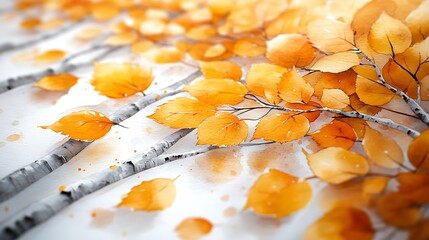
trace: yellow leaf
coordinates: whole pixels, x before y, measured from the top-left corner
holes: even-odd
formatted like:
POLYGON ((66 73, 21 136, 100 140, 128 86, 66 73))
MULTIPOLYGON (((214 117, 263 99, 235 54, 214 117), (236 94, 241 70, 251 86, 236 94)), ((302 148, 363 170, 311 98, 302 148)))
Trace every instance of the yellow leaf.
POLYGON ((268 141, 285 142, 292 141, 300 138, 304 136, 308 131, 310 126, 309 121, 306 117, 302 115, 280 114, 275 114, 263 118, 257 125, 255 131, 253 138, 254 139, 262 138, 268 141))
POLYGON ((249 90, 253 93, 259 96, 265 97, 270 103, 278 103, 282 100, 278 95, 278 85, 283 75, 288 69, 275 65, 271 64, 262 63, 260 64, 253 64, 249 70, 246 77, 246 85, 249 90))
POLYGON ((136 33, 132 32, 124 32, 113 35, 109 37, 105 40, 105 44, 111 45, 114 46, 121 46, 128 45, 134 42, 138 39, 138 35, 136 33))
POLYGON ((47 76, 38 81, 35 85, 35 86, 46 90, 53 91, 62 91, 66 90, 70 88, 76 84, 78 80, 78 78, 71 74, 66 73, 64 74, 59 74, 47 76))
POLYGON ((375 82, 362 77, 358 76, 356 82, 356 92, 360 100, 365 103, 370 105, 379 106, 383 105, 391 101, 396 95, 392 92, 383 86, 380 85, 375 82))
POLYGON ((206 103, 218 106, 226 104, 230 104, 232 105, 240 103, 244 99, 244 95, 248 92, 247 91, 246 87, 240 83, 230 79, 213 79, 203 79, 194 81, 189 85, 184 88, 184 90, 189 92, 193 96, 199 100, 206 103))
POLYGON ((389 14, 393 14, 396 10, 397 7, 394 1, 390 0, 373 0, 366 4, 355 13, 353 20, 351 24, 352 28, 356 33, 356 37, 358 37, 369 32, 372 25, 379 17, 384 11, 389 14))
POLYGON ((146 90, 152 82, 153 78, 151 69, 128 63, 95 63, 92 85, 94 86, 96 91, 99 91, 103 95, 113 98, 120 98, 127 97, 146 90))
POLYGON ((312 190, 309 184, 305 181, 299 182, 298 178, 274 169, 270 169, 270 171, 260 176, 249 191, 245 209, 252 208, 258 215, 273 215, 277 218, 285 217, 298 211, 307 206, 312 196, 312 190))
POLYGON ((245 57, 255 57, 264 54, 266 51, 266 43, 264 39, 260 38, 251 37, 247 37, 239 40, 234 44, 234 50, 233 48, 234 53, 240 56, 245 57))
POLYGON ((235 63, 224 61, 215 61, 211 62, 201 62, 201 71, 207 79, 208 78, 227 78, 232 79, 238 81, 241 79, 242 73, 241 67, 235 64, 235 63))
POLYGON ((337 73, 345 71, 355 66, 360 64, 360 62, 359 58, 357 54, 352 52, 339 52, 341 53, 337 53, 320 58, 311 68, 311 69, 320 71, 325 72, 337 73))
POLYGON ((42 23, 40 19, 36 18, 29 18, 24 20, 20 23, 20 27, 26 29, 33 29, 37 27, 42 23))
POLYGON ((340 110, 345 108, 350 105, 350 100, 346 93, 339 89, 324 89, 322 95, 321 100, 322 106, 333 109, 338 109, 340 110))
POLYGON ((82 29, 76 36, 79 40, 86 41, 94 39, 101 35, 102 31, 100 28, 94 27, 89 27, 82 29))
POLYGON ((154 114, 147 116, 150 118, 161 124, 174 128, 195 128, 199 126, 202 121, 216 113, 216 107, 190 98, 183 97, 179 97, 164 104, 157 108, 154 114))
POLYGON ((287 102, 296 103, 303 102, 308 103, 313 95, 314 91, 310 84, 306 83, 304 79, 300 75, 294 67, 292 70, 283 74, 282 78, 278 86, 278 89, 280 97, 287 102))
POLYGON ((186 240, 195 240, 200 238, 210 233, 213 227, 213 224, 209 221, 207 219, 194 217, 190 217, 183 220, 176 226, 175 230, 178 234, 181 239, 186 240))
POLYGON ((83 111, 75 112, 65 116, 51 125, 45 126, 39 126, 40 128, 45 129, 51 129, 51 130, 68 136, 73 139, 87 141, 92 141, 100 138, 107 134, 111 128, 114 124, 111 120, 100 113, 94 111, 84 110, 83 111))
POLYGON ((370 80, 376 81, 379 79, 376 72, 372 66, 364 65, 360 65, 353 67, 353 71, 354 71, 360 76, 366 78, 370 80))
POLYGON ((372 26, 370 32, 368 36, 368 41, 371 48, 375 51, 382 54, 386 54, 393 55, 404 52, 411 44, 411 33, 407 26, 397 19, 395 19, 383 12, 378 19, 372 26))
POLYGON ((316 50, 308 40, 305 36, 297 34, 281 34, 270 40, 267 44, 267 51, 266 56, 271 62, 275 64, 286 68, 299 67, 304 67, 308 65, 312 62, 315 57, 316 50))
POLYGON ((357 138, 355 131, 349 124, 336 120, 334 120, 329 124, 322 127, 318 132, 311 134, 312 138, 317 144, 323 148, 332 147, 341 147, 345 149, 350 149, 353 145, 357 138))
POLYGON ((200 124, 197 130, 198 144, 207 144, 219 146, 228 146, 235 145, 239 144, 247 139, 248 133, 248 127, 245 122, 241 120, 233 114, 227 113, 219 113, 216 115, 208 118, 200 124))
POLYGON ((358 112, 370 115, 375 115, 381 111, 381 108, 376 106, 372 106, 365 103, 360 100, 357 94, 354 94, 348 97, 350 97, 350 109, 354 111, 358 111, 358 112))
POLYGON ((368 195, 379 194, 383 192, 385 190, 390 179, 391 178, 385 177, 377 177, 379 176, 376 177, 366 178, 363 183, 362 192, 363 194, 368 195))
POLYGON ((366 127, 365 132, 363 143, 364 150, 368 156, 369 160, 378 165, 387 168, 398 168, 400 164, 404 162, 403 152, 399 145, 393 140, 389 138, 384 136, 377 131, 369 127, 366 127))
POLYGON ((208 47, 204 53, 204 57, 207 58, 212 58, 217 57, 221 55, 227 51, 227 49, 221 44, 216 44, 212 46, 208 47))
POLYGON ((143 53, 143 56, 152 61, 156 63, 173 63, 182 61, 185 57, 184 53, 174 48, 153 48, 143 53))
POLYGON ((146 52, 150 49, 156 45, 151 41, 149 40, 141 40, 132 44, 131 48, 132 52, 141 54, 142 53, 146 52))
POLYGON ((63 59, 66 54, 64 51, 60 50, 49 50, 40 54, 35 57, 35 60, 41 62, 46 62, 48 63, 57 61, 63 59))
POLYGON ((307 35, 312 43, 319 49, 326 52, 334 52, 332 53, 342 52, 350 50, 354 48, 354 33, 349 25, 345 23, 336 20, 328 19, 318 19, 311 22, 307 25, 307 35))
POLYGON ((149 181, 144 181, 140 184, 133 187, 117 206, 118 207, 124 207, 140 211, 159 211, 168 208, 172 205, 175 200, 176 196, 176 187, 174 184, 174 179, 161 178, 157 178, 149 181))
POLYGON ((314 174, 322 180, 330 183, 337 184, 347 181, 357 176, 366 175, 369 170, 369 165, 367 159, 361 155, 349 151, 342 148, 335 147, 331 147, 322 150, 314 154, 306 154, 307 159, 310 167, 314 174))
POLYGON ((113 2, 109 2, 103 1, 105 2, 98 2, 93 4, 92 7, 92 15, 96 21, 97 20, 104 21, 109 20, 113 18, 119 14, 119 9, 117 5, 113 2))
POLYGON ((412 34, 413 42, 417 42, 421 41, 425 39, 429 36, 429 2, 427 1, 422 1, 422 2, 419 7, 410 13, 405 20, 405 21, 407 25, 410 29, 412 34))
POLYGON ((334 239, 339 240, 343 239, 356 240, 372 240, 375 235, 375 230, 372 226, 371 221, 365 211, 351 207, 337 207, 327 213, 307 228, 303 240, 310 240, 316 239, 321 240, 330 240, 334 239))
POLYGON ((416 138, 410 143, 407 154, 408 154, 408 158, 412 165, 418 170, 423 172, 428 170, 429 168, 429 130, 426 130, 421 133, 421 135, 416 138))
POLYGON ((325 72, 321 73, 320 79, 316 81, 316 83, 314 86, 315 92, 315 96, 321 97, 324 89, 339 89, 343 91, 348 95, 355 93, 356 78, 357 76, 352 69, 346 70, 348 71, 337 73, 331 73, 325 72))
POLYGON ((194 27, 188 30, 185 35, 188 38, 193 40, 200 41, 208 40, 211 38, 216 37, 217 33, 217 31, 213 26, 209 25, 203 25, 195 27, 194 27))

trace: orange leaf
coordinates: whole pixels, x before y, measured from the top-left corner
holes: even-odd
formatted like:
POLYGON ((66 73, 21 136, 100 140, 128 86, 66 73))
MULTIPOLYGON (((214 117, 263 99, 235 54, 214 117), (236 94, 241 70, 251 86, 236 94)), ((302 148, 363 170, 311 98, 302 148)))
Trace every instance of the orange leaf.
POLYGON ((429 190, 429 176, 425 173, 414 173, 408 172, 410 173, 401 173, 397 178, 399 185, 399 192, 405 195, 409 199, 415 203, 423 205, 429 203, 429 196, 427 193, 429 190))
POLYGON ((124 32, 113 35, 109 37, 105 40, 105 44, 111 45, 114 46, 121 46, 128 45, 134 42, 138 39, 138 35, 136 33, 132 32, 124 32))
POLYGON ((194 81, 189 85, 185 86, 184 90, 189 92, 193 96, 199 100, 206 103, 218 106, 226 104, 230 104, 232 105, 240 103, 244 99, 244 95, 248 92, 247 91, 246 87, 240 83, 235 81, 231 79, 203 79, 194 81))
POLYGON ((410 13, 405 20, 406 23, 408 27, 409 27, 412 34, 413 42, 417 42, 421 41, 425 39, 429 36, 429 2, 427 1, 422 1, 422 2, 419 7, 410 13))
POLYGON ((338 109, 340 110, 345 108, 350 105, 350 100, 348 96, 342 90, 338 89, 324 89, 322 95, 321 100, 322 106, 333 109, 338 109))
POLYGON ((142 53, 146 52, 150 49, 156 45, 151 41, 147 40, 141 40, 132 44, 131 48, 132 52, 137 53, 142 53))
POLYGON ((41 29, 46 30, 57 28, 63 25, 64 24, 64 20, 60 18, 54 18, 44 22, 40 25, 40 27, 41 29))
POLYGON ((370 80, 376 81, 379 80, 379 79, 376 72, 372 66, 363 65, 353 66, 353 71, 355 71, 358 75, 370 80))
POLYGON ((207 144, 219 146, 228 146, 235 145, 239 144, 247 139, 248 133, 248 127, 245 122, 241 120, 233 114, 221 112, 214 116, 208 118, 200 124, 197 130, 197 135, 198 139, 197 144, 207 144))
POLYGON ((68 136, 73 139, 87 141, 92 141, 100 138, 107 134, 111 128, 114 124, 111 120, 100 113, 94 111, 84 110, 83 111, 75 112, 65 116, 51 125, 47 126, 39 126, 40 128, 45 129, 51 129, 51 130, 68 136))
POLYGON ((384 11, 389 14, 393 14, 396 10, 396 5, 394 1, 390 0, 374 0, 376 1, 371 1, 366 4, 355 13, 354 17, 351 25, 353 30, 356 32, 356 36, 361 36, 361 35, 369 32, 373 24, 379 17, 382 13, 384 11))
POLYGON ((322 180, 327 182, 336 184, 344 182, 361 175, 366 175, 369 170, 369 165, 367 159, 361 155, 349 151, 342 148, 334 147, 330 147, 313 154, 306 154, 307 159, 308 163, 314 174, 322 180))
POLYGON ((356 92, 360 100, 365 103, 370 105, 379 106, 383 105, 391 101, 396 95, 392 92, 383 86, 382 86, 371 80, 358 76, 356 82, 356 92))
POLYGON ((152 61, 156 63, 173 63, 182 61, 185 57, 184 53, 174 48, 153 48, 143 53, 143 56, 152 61))
POLYGON ((429 239, 429 219, 424 219, 415 225, 409 230, 409 234, 408 239, 417 240, 424 240, 429 239))
POLYGON ((62 91, 66 90, 70 88, 76 84, 78 80, 78 78, 71 74, 66 73, 64 74, 59 74, 47 76, 38 81, 35 85, 35 86, 46 90, 53 91, 62 91))
POLYGON ((185 36, 190 39, 199 41, 208 40, 211 38, 215 37, 217 35, 217 31, 213 26, 209 25, 202 25, 190 29, 186 32, 185 36))
POLYGON ((235 63, 224 61, 215 61, 211 62, 201 62, 201 71, 207 79, 208 78, 227 78, 232 79, 238 81, 241 79, 242 73, 241 67, 235 64, 235 63))
POLYGON ((389 193, 380 197, 377 203, 376 208, 380 216, 386 224, 396 227, 401 228, 407 228, 412 226, 416 224, 420 220, 421 216, 420 210, 417 205, 408 199, 406 195, 399 193, 389 193))
POLYGON ((141 66, 129 63, 95 63, 93 80, 91 84, 95 87, 95 90, 100 92, 103 95, 113 98, 120 98, 127 97, 146 90, 152 82, 153 78, 151 69, 142 67, 141 66))
MULTIPOLYGON (((294 110, 292 109, 303 110, 311 110, 316 108, 320 108, 320 105, 317 103, 311 101, 306 104, 296 103, 286 103, 285 107, 294 110)), ((316 112, 311 112, 299 114, 303 116, 304 116, 311 122, 315 121, 320 115, 321 113, 321 111, 314 111, 316 112)))
POLYGON ((411 163, 417 170, 422 171, 427 171, 429 168, 429 130, 426 130, 421 133, 421 135, 414 139, 409 145, 407 155, 408 153, 408 158, 411 163))
POLYGON ((292 70, 283 74, 282 78, 278 86, 278 89, 280 97, 287 102, 296 103, 301 102, 305 102, 305 103, 309 102, 314 92, 314 90, 311 85, 305 82, 305 81, 299 74, 294 67, 292 70))
POLYGON ((366 195, 380 194, 381 193, 385 190, 390 179, 391 178, 385 177, 372 177, 370 178, 366 178, 363 183, 362 193, 366 195))
POLYGON ((334 53, 347 51, 355 48, 354 43, 354 33, 349 25, 345 23, 336 20, 328 19, 318 19, 311 22, 307 25, 307 35, 312 43, 319 49, 326 52, 334 52, 334 53))
POLYGON ((321 73, 321 77, 320 78, 316 83, 314 87, 315 91, 315 95, 320 98, 324 89, 339 89, 346 93, 348 95, 355 93, 356 78, 357 76, 351 69, 344 72, 336 73, 326 73, 328 72, 321 73))
POLYGON ((101 35, 102 31, 101 29, 94 26, 95 27, 88 27, 81 30, 76 36, 79 40, 86 41, 94 39, 101 35))
POLYGON ((299 27, 301 18, 305 15, 306 11, 305 9, 301 8, 289 8, 282 14, 276 19, 266 25, 265 31, 267 35, 267 37, 272 38, 278 35, 286 33, 294 33, 299 32, 299 27))
POLYGON ((320 218, 307 229, 303 240, 310 240, 317 239, 321 240, 340 239, 371 240, 375 235, 375 230, 372 226, 371 221, 365 211, 350 207, 338 207, 330 211, 320 218))
POLYGON ((103 1, 105 2, 98 2, 93 4, 92 7, 92 15, 96 21, 97 20, 104 21, 109 20, 113 18, 119 14, 119 8, 113 2, 109 2, 103 1))
POLYGON ((361 119, 351 118, 338 118, 337 120, 348 124, 353 127, 359 139, 361 139, 364 137, 366 126, 368 126, 367 122, 361 119))
POLYGON ((203 61, 215 61, 224 60, 229 58, 233 56, 232 47, 233 49, 233 43, 229 42, 226 42, 222 43, 215 44, 205 43, 201 43, 195 44, 190 46, 189 53, 189 54, 193 59, 203 61))
POLYGON ((381 108, 376 106, 373 106, 366 104, 360 100, 357 94, 352 94, 354 95, 349 96, 350 100, 351 110, 358 111, 358 112, 370 115, 375 115, 381 111, 381 108))
POLYGON ((308 40, 305 36, 297 34, 281 34, 270 40, 267 44, 267 51, 266 56, 271 62, 275 64, 286 68, 299 67, 304 67, 308 65, 312 62, 315 57, 316 50, 308 40))
POLYGON ((307 206, 312 196, 312 190, 310 186, 306 181, 298 182, 298 178, 274 169, 270 169, 270 171, 260 176, 249 191, 245 209, 252 208, 258 215, 273 215, 277 218, 285 217, 298 211, 307 206))
POLYGON ((310 127, 308 119, 304 116, 300 115, 282 114, 275 114, 263 118, 257 125, 255 131, 253 138, 254 139, 262 138, 268 141, 285 142, 292 141, 300 138, 306 135, 310 127))
POLYGON ((216 113, 216 107, 190 98, 183 97, 179 97, 164 104, 160 106, 156 109, 155 113, 149 116, 148 117, 163 125, 168 126, 174 128, 195 128, 199 126, 202 121, 216 113))
POLYGON ((261 64, 253 64, 249 70, 246 77, 246 85, 250 91, 259 96, 265 97, 270 103, 277 103, 281 102, 281 98, 278 95, 278 85, 283 75, 286 71, 288 70, 284 68, 276 65, 263 63, 261 64))
POLYGON ((318 132, 311 134, 314 141, 323 148, 332 147, 341 147, 345 149, 350 149, 353 145, 357 138, 356 134, 353 128, 349 124, 336 120, 334 120, 329 124, 322 127, 318 132))
POLYGON ((365 128, 365 134, 363 142, 363 146, 365 151, 368 156, 369 160, 377 165, 387 168, 398 168, 400 164, 404 162, 403 152, 399 145, 393 140, 389 138, 384 136, 377 131, 369 127, 365 128))
POLYGON ((28 29, 33 29, 37 27, 42 23, 40 19, 36 18, 28 18, 30 19, 26 19, 20 23, 21 28, 28 29))
POLYGON ((206 219, 202 218, 193 217, 191 218, 187 218, 183 220, 176 226, 175 230, 178 234, 181 239, 186 240, 195 240, 200 238, 210 233, 213 227, 212 223, 206 219))
POLYGON ((118 207, 124 207, 140 211, 159 211, 168 208, 172 205, 175 200, 176 196, 176 187, 174 184, 174 179, 161 178, 157 178, 149 181, 144 181, 138 185, 133 187, 117 206, 118 207))
POLYGON ((240 56, 245 57, 255 57, 260 55, 265 54, 267 46, 265 40, 261 38, 250 37, 246 37, 239 40, 234 44, 234 50, 233 48, 234 53, 240 56))
POLYGON ((336 53, 331 55, 325 56, 316 61, 316 62, 311 68, 311 69, 320 71, 325 72, 337 73, 345 71, 355 66, 360 64, 360 62, 359 58, 357 54, 352 52, 339 52, 341 53, 336 53))
POLYGON ((48 63, 57 61, 63 59, 66 54, 64 51, 60 50, 49 50, 40 54, 35 57, 35 60, 41 62, 46 62, 48 63))
POLYGON ((383 12, 378 19, 372 26, 370 32, 368 36, 368 41, 371 48, 375 51, 382 54, 388 54, 392 55, 404 52, 411 44, 411 33, 407 26, 397 19, 395 19, 383 12))

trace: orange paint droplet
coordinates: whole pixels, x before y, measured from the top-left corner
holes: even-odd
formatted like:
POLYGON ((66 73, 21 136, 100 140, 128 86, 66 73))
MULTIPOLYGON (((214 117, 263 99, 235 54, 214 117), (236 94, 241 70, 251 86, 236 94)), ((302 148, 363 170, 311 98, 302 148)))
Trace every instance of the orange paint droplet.
POLYGON ((111 211, 107 209, 97 208, 98 209, 94 209, 91 213, 92 220, 91 223, 92 226, 100 228, 100 227, 104 227, 112 223, 114 217, 114 213, 111 211))
POLYGON ((222 183, 230 181, 236 176, 240 174, 242 170, 242 166, 240 160, 241 154, 238 152, 234 152, 233 149, 218 149, 210 152, 205 156, 197 160, 196 163, 198 169, 197 173, 209 182, 222 183))
POLYGON ((224 195, 220 198, 222 199, 220 200, 225 202, 229 200, 229 196, 228 195, 224 195))
POLYGON ((15 126, 19 125, 19 121, 18 120, 14 120, 12 123, 13 126, 15 126))
POLYGON ((69 216, 68 214, 69 218, 74 218, 76 216, 73 214, 69 214, 69 216))
POLYGON ((58 188, 60 192, 65 191, 66 190, 66 186, 64 185, 62 185, 58 188))
POLYGON ((111 165, 109 168, 109 169, 114 170, 118 167, 115 165, 111 165))
POLYGON ((156 97, 155 95, 155 100, 159 100, 160 98, 160 96, 158 94, 156 97))
POLYGON ((83 169, 81 168, 76 169, 79 171, 80 171, 83 169))
POLYGON ((128 235, 127 232, 122 232, 121 236, 122 235, 124 237, 126 237, 128 235))
POLYGON ((146 131, 147 134, 152 134, 153 130, 152 127, 146 127, 145 131, 146 131))
POLYGON ((236 208, 232 207, 229 207, 225 209, 223 213, 224 216, 226 217, 230 217, 234 216, 237 212, 236 208))
POLYGON ((22 136, 21 134, 14 134, 10 135, 5 139, 10 142, 14 142, 19 140, 23 137, 22 136))
POLYGON ((282 153, 293 153, 293 144, 284 144, 280 146, 278 145, 272 145, 268 146, 264 149, 259 151, 253 152, 249 158, 248 163, 252 173, 254 174, 262 172, 268 168, 273 168, 281 170, 286 170, 288 164, 285 156, 282 156, 282 153))

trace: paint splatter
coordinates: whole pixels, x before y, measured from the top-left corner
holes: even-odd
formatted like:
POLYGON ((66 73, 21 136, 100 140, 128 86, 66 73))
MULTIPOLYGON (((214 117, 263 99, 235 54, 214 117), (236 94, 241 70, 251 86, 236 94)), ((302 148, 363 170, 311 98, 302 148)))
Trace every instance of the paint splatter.
POLYGON ((229 200, 229 196, 228 195, 224 195, 221 197, 221 201, 225 202, 229 200))
POLYGON ((91 213, 92 220, 91 223, 92 226, 95 227, 99 228, 104 227, 112 223, 114 217, 114 213, 111 211, 106 209, 98 208, 96 209, 94 209, 91 213))
POLYGON ((214 150, 210 152, 200 159, 196 160, 196 165, 197 169, 196 174, 203 178, 208 182, 221 183, 227 182, 231 180, 242 172, 242 166, 240 161, 241 155, 236 149, 232 148, 233 149, 220 149, 214 150))
POLYGON ((293 144, 289 143, 290 144, 285 144, 279 145, 279 144, 267 146, 265 149, 258 151, 252 152, 249 157, 248 164, 251 170, 251 173, 254 174, 260 173, 269 168, 273 168, 281 170, 286 170, 288 167, 288 161, 292 156, 289 155, 294 152, 293 148, 293 144))
POLYGON ((22 134, 14 134, 10 135, 5 139, 10 142, 14 142, 20 140, 22 138, 22 134))
POLYGON ((229 207, 225 209, 223 213, 224 216, 227 217, 232 217, 237 213, 237 209, 233 207, 229 207))

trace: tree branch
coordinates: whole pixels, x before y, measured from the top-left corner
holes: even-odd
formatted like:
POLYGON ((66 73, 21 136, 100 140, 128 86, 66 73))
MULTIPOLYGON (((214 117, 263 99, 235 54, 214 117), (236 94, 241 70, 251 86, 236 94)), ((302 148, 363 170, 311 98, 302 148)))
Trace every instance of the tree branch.
MULTIPOLYGON (((55 170, 70 160, 91 143, 69 139, 63 144, 40 159, 20 169, 19 169, 0 180, 0 203, 12 197, 27 187, 55 170)), ((180 92, 183 85, 188 83, 202 74, 198 71, 167 87, 153 93, 147 95, 141 98, 137 101, 120 108, 108 117, 115 123, 119 123, 132 116, 149 105, 163 98, 174 95, 180 92)))
POLYGON ((379 83, 394 93, 399 96, 408 104, 410 108, 422 122, 429 126, 429 114, 422 108, 420 104, 410 97, 405 93, 403 91, 392 86, 388 83, 385 80, 379 67, 364 53, 358 49, 357 48, 358 53, 362 55, 374 69, 375 70, 380 81, 377 83, 379 83))
POLYGON ((65 190, 44 199, 31 205, 21 213, 1 225, 0 239, 15 239, 35 226, 47 220, 66 207, 77 201, 81 198, 105 187, 122 179, 126 178, 147 169, 149 169, 163 164, 167 162, 162 158, 155 158, 164 152, 193 130, 194 129, 182 129, 168 136, 158 143, 149 148, 142 153, 128 160, 113 170, 108 168, 83 180, 67 186, 65 190))
MULTIPOLYGON (((0 94, 18 87, 28 84, 34 83, 46 76, 55 74, 66 73, 71 72, 80 68, 91 66, 93 62, 103 58, 109 54, 121 48, 119 47, 107 47, 104 51, 87 61, 83 63, 79 63, 75 64, 71 63, 68 63, 72 59, 87 53, 91 52, 86 49, 71 56, 73 58, 67 58, 67 63, 66 64, 61 64, 58 67, 45 69, 38 72, 20 76, 11 78, 4 80, 0 81, 0 94)), ((101 49, 96 46, 94 50, 101 49)))
POLYGON ((62 34, 74 28, 87 21, 90 18, 86 18, 79 21, 75 22, 72 23, 55 31, 48 33, 31 40, 25 42, 17 43, 11 43, 13 42, 5 43, 0 45, 0 54, 2 54, 11 51, 24 48, 38 43, 52 38, 62 34))

